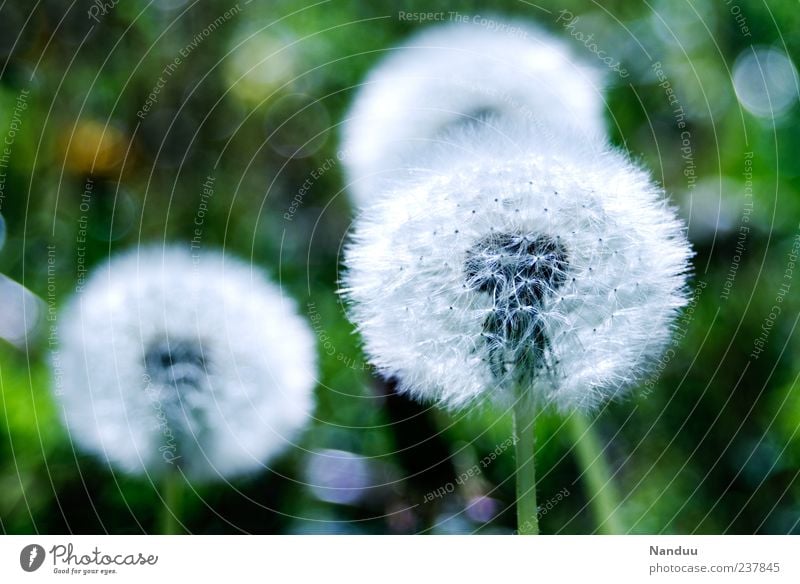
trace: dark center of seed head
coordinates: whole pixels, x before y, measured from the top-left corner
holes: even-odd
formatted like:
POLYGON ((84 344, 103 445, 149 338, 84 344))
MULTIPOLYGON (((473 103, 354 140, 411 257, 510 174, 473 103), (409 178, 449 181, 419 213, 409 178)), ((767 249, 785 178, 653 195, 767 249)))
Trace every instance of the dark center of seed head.
POLYGON ((176 387, 188 385, 199 388, 206 370, 206 362, 200 345, 196 342, 181 340, 162 340, 151 345, 145 353, 145 367, 148 374, 154 382, 166 386, 176 387))
POLYGON ((493 302, 492 310, 484 322, 484 336, 488 345, 490 366, 496 377, 506 376, 512 370, 517 370, 518 378, 547 365, 545 352, 549 344, 541 318, 541 308, 546 298, 556 292, 567 281, 568 255, 566 249, 559 239, 537 234, 495 233, 480 240, 469 250, 465 263, 466 285, 471 289, 487 295, 493 302))
POLYGON ((535 307, 540 306, 546 295, 558 289, 565 282, 568 263, 566 249, 560 241, 544 235, 525 235, 505 233, 490 234, 478 242, 468 252, 465 267, 468 287, 491 294, 496 300, 505 300, 520 307, 535 307))
POLYGON ((208 431, 206 426, 204 413, 198 409, 191 396, 208 389, 207 374, 208 363, 201 344, 197 339, 164 339, 153 343, 147 348, 144 358, 145 369, 153 385, 160 389, 155 398, 158 402, 164 418, 159 420, 163 439, 158 451, 167 464, 168 471, 172 472, 173 468, 184 468, 203 460, 196 456, 196 450, 203 441, 208 431))

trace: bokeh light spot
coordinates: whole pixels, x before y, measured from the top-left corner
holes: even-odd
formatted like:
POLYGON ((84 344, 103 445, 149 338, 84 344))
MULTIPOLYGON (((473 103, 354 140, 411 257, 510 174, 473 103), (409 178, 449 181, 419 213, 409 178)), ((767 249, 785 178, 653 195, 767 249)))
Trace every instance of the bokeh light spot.
POLYGON ((747 111, 761 118, 775 118, 785 113, 796 101, 798 93, 798 78, 795 66, 786 54, 773 48, 747 49, 738 56, 733 69, 733 83, 738 100, 747 111))

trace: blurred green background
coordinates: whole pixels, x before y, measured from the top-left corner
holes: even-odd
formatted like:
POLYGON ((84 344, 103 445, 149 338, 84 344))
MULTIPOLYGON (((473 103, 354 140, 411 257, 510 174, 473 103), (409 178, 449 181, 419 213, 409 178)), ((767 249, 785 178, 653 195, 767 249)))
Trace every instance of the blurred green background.
MULTIPOLYGON (((316 310, 321 367, 315 424, 268 472, 228 484, 198 486, 185 502, 184 522, 194 533, 510 533, 514 527, 513 450, 502 447, 511 434, 511 418, 497 411, 448 414, 411 403, 371 374, 336 294, 342 240, 353 220, 339 163, 319 177, 292 212, 293 198, 312 172, 337 157, 339 125, 366 71, 388 50, 424 25, 398 18, 398 11, 489 14, 482 2, 331 2, 132 0, 105 3, 14 0, 0 8, 0 138, 14 135, 9 155, 0 162, 0 208, 7 230, 0 271, 54 305, 64 304, 76 285, 82 194, 92 181, 85 260, 90 267, 113 252, 148 242, 190 241, 204 181, 210 173, 217 179, 203 231, 203 246, 218 246, 263 266, 296 298, 305 316, 316 310), (464 481, 455 479, 478 463, 481 473, 464 481), (54 246, 52 278, 48 286, 48 246, 54 246), (427 501, 427 495, 443 487, 450 493, 427 501), (484 468, 479 462, 496 450, 500 453, 484 468)), ((651 168, 688 221, 695 251, 695 309, 680 322, 686 333, 646 391, 603 410, 595 422, 612 472, 621 526, 633 533, 800 533, 800 396, 797 325, 800 284, 785 272, 800 218, 800 122, 795 65, 800 47, 800 13, 795 2, 680 0, 533 3, 506 0, 492 3, 491 13, 536 22, 572 43, 576 56, 596 62, 585 35, 627 69, 627 78, 609 72, 607 120, 614 140, 651 168), (783 284, 792 285, 758 359, 749 356, 783 284), (671 104, 653 66, 658 61, 678 101, 671 104), (557 20, 562 9, 580 18, 570 30, 557 20), (686 126, 679 129, 675 103, 682 107, 686 126)), ((6 533, 154 532, 162 504, 152 483, 113 472, 73 448, 60 424, 49 386, 47 329, 43 326, 20 347, 0 340, 0 529, 6 533)), ((547 413, 537 427, 539 488, 543 533, 592 533, 597 530, 569 432, 559 416, 547 413)))

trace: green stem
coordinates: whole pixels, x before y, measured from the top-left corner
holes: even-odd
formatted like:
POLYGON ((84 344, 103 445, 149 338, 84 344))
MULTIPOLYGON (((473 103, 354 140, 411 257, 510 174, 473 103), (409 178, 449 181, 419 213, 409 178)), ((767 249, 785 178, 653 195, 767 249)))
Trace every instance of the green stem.
POLYGON ((514 409, 514 424, 516 439, 515 447, 516 455, 516 499, 518 533, 525 535, 539 535, 538 512, 536 493, 536 482, 534 461, 535 443, 534 425, 535 417, 535 410, 530 400, 518 394, 514 409))
POLYGON ((592 424, 581 414, 575 413, 567 418, 567 425, 575 445, 575 454, 579 464, 583 471, 582 476, 589 499, 589 503, 597 525, 597 532, 604 534, 620 534, 626 532, 619 516, 619 499, 603 450, 603 445, 592 424))
POLYGON ((165 535, 181 534, 184 533, 180 520, 183 495, 183 478, 179 472, 173 471, 169 471, 163 479, 162 488, 162 497, 164 505, 161 515, 161 533, 165 535))

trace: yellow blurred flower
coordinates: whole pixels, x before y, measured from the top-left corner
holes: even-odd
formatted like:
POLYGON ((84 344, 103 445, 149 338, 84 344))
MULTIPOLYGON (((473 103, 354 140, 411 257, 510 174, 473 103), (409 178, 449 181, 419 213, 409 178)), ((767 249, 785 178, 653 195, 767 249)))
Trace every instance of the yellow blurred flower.
POLYGON ((79 121, 72 133, 67 132, 62 140, 62 152, 67 168, 71 171, 77 173, 107 174, 117 169, 125 157, 128 146, 128 138, 122 131, 110 125, 95 120, 79 121))

